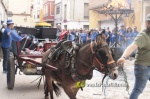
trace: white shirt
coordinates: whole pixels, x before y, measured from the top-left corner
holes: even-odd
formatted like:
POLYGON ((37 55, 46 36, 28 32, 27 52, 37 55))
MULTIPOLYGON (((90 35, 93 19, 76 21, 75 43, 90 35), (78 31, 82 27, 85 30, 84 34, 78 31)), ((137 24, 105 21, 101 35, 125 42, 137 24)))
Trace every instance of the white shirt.
POLYGON ((2 30, 2 34, 3 32, 4 34, 5 28, 2 28, 1 32, 2 30))

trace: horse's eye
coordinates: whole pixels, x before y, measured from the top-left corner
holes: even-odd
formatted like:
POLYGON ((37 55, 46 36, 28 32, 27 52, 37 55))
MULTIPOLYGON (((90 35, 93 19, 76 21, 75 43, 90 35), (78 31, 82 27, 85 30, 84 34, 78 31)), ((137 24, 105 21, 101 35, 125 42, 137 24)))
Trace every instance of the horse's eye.
POLYGON ((100 52, 105 55, 106 55, 106 52, 103 50, 100 51, 100 52))

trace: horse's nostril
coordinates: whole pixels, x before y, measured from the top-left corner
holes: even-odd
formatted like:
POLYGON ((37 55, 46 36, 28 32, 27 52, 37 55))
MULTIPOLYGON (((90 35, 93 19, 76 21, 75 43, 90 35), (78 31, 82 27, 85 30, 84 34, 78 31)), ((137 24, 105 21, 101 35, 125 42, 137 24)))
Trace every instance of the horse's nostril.
POLYGON ((117 76, 115 72, 114 74, 114 78, 117 78, 117 76))

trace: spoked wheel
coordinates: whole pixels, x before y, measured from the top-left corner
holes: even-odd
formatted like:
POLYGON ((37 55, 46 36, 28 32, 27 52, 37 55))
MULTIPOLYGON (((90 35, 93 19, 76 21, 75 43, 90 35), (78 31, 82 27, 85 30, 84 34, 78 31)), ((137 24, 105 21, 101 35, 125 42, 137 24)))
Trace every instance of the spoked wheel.
POLYGON ((8 67, 6 68, 8 68, 7 79, 7 87, 10 91, 11 90, 14 88, 15 78, 15 63, 13 55, 12 57, 11 55, 8 63, 8 67))

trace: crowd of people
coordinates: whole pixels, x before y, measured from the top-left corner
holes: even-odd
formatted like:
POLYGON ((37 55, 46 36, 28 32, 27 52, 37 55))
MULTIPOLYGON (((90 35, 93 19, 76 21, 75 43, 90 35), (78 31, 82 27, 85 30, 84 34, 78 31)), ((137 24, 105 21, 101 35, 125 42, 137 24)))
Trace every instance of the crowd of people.
MULTIPOLYGON (((131 27, 125 28, 125 26, 123 25, 121 25, 119 30, 117 34, 116 33, 115 27, 112 31, 111 31, 108 26, 105 30, 106 40, 106 41, 108 44, 108 45, 112 46, 116 41, 117 40, 118 40, 117 42, 123 47, 126 47, 132 43, 134 39, 137 35, 139 32, 138 33, 137 28, 135 25, 133 29, 131 27)), ((66 32, 67 36, 65 36, 67 40, 75 41, 76 42, 81 44, 84 43, 94 41, 101 30, 102 29, 95 28, 97 29, 90 29, 92 30, 84 29, 80 29, 62 30, 64 31, 68 31, 66 32)))

